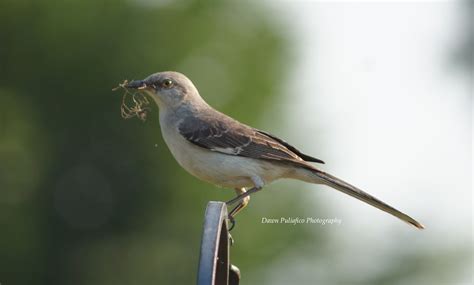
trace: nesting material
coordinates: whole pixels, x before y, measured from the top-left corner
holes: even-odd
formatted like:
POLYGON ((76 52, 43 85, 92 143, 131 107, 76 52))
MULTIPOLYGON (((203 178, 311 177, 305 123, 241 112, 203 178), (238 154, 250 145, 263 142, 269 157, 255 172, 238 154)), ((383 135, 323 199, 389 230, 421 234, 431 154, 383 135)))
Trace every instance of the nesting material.
POLYGON ((149 105, 150 103, 147 97, 142 93, 138 91, 131 92, 126 86, 128 84, 128 80, 126 80, 118 86, 111 90, 114 91, 121 89, 125 91, 122 97, 121 112, 121 116, 125 119, 129 119, 135 117, 143 121, 146 121, 147 114, 150 110, 149 105))

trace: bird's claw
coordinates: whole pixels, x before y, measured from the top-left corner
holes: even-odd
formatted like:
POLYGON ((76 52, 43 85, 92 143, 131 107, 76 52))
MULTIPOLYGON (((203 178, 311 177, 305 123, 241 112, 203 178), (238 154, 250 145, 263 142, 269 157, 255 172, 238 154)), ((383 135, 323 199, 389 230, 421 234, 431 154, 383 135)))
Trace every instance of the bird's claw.
POLYGON ((233 247, 234 241, 234 240, 230 232, 235 226, 235 218, 231 215, 229 213, 228 217, 228 221, 230 224, 230 226, 227 232, 228 232, 229 243, 231 247, 232 245, 233 247))
POLYGON ((228 230, 229 232, 232 231, 232 230, 235 226, 236 222, 234 217, 232 215, 228 215, 228 220, 230 224, 230 226, 228 230))

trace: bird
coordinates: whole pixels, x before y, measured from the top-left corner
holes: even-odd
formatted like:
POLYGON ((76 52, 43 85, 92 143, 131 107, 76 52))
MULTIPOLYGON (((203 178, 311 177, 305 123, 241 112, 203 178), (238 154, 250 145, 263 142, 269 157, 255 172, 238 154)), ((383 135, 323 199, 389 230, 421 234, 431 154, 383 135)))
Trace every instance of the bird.
POLYGON ((171 153, 180 166, 197 178, 220 187, 234 189, 236 197, 227 202, 228 206, 237 204, 227 215, 234 228, 235 216, 250 203, 250 195, 262 190, 265 185, 282 178, 298 180, 314 184, 320 184, 328 186, 386 212, 419 229, 424 229, 423 225, 411 217, 358 188, 316 167, 314 163, 325 164, 322 160, 303 153, 282 139, 268 132, 251 127, 211 107, 201 96, 192 81, 182 73, 171 71, 153 73, 142 80, 133 80, 124 84, 124 88, 144 93, 153 99, 159 110, 159 120, 162 136, 171 153))

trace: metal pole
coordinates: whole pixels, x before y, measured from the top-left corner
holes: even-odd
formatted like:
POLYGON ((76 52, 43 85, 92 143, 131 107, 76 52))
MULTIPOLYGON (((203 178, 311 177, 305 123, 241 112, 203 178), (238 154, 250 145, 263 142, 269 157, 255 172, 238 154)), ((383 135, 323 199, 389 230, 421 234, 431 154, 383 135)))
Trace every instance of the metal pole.
POLYGON ((197 281, 197 285, 231 285, 238 284, 240 279, 240 272, 237 267, 230 265, 230 235, 227 226, 227 208, 225 202, 218 202, 212 201, 208 203, 205 214, 200 252, 197 281))

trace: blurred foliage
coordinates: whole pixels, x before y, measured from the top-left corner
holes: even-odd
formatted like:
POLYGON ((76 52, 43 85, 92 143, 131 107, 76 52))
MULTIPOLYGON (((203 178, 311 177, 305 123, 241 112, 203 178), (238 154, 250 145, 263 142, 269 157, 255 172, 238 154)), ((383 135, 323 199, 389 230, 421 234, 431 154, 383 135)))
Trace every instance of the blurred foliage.
MULTIPOLYGON (((154 108, 145 124, 137 120, 123 121, 119 112, 121 94, 110 90, 124 79, 138 79, 158 71, 178 70, 192 78, 204 97, 214 106, 248 123, 255 122, 266 108, 271 94, 277 94, 283 69, 280 59, 285 53, 284 41, 261 7, 251 3, 240 4, 223 1, 122 1, 99 0, 65 1, 43 0, 39 1, 1 1, 0 9, 0 198, 2 233, 0 237, 0 283, 8 284, 191 284, 195 280, 203 214, 207 200, 225 200, 233 197, 234 191, 222 191, 192 177, 179 168, 162 141, 158 124, 158 110, 154 108)), ((287 209, 296 208, 300 196, 277 193, 274 206, 258 210, 253 207, 241 214, 234 235, 237 241, 234 259, 246 276, 259 269, 268 260, 291 248, 291 241, 301 241, 313 234, 301 227, 288 231, 286 227, 260 227, 261 216, 282 216, 291 212, 278 212, 282 205, 287 209)))

